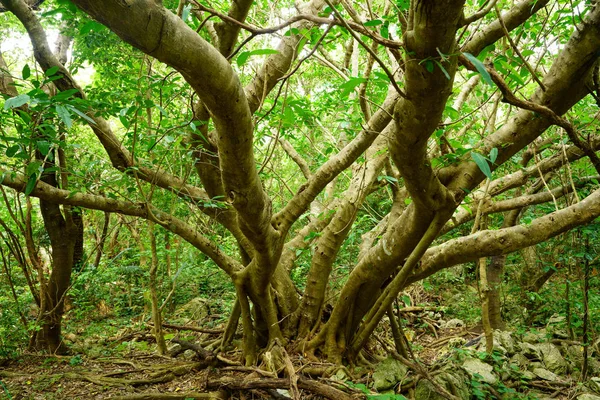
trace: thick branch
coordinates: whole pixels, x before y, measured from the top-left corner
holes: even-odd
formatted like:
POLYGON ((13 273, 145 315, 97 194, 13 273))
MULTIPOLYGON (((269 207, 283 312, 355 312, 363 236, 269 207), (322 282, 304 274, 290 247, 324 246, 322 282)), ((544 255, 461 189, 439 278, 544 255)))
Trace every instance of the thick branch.
POLYGON ((408 282, 412 283, 423 279, 442 269, 475 260, 481 257, 485 257, 511 253, 517 250, 537 244, 579 226, 590 222, 600 215, 600 188, 580 202, 561 210, 536 219, 528 225, 520 225, 504 229, 480 231, 472 235, 451 240, 428 250, 423 257, 419 271, 410 277, 408 282))
POLYGON ((116 0, 105 1, 101 3, 91 0, 75 0, 76 5, 108 27, 125 41, 178 70, 195 91, 211 113, 218 135, 219 156, 224 186, 228 201, 235 207, 242 222, 242 228, 259 253, 267 247, 267 243, 276 235, 270 224, 271 210, 270 200, 264 191, 255 167, 253 148, 253 129, 249 105, 238 77, 225 57, 175 15, 154 1, 148 0, 139 1, 129 4, 116 0))
MULTIPOLYGON (((508 11, 502 15, 503 21, 508 31, 511 31, 525 22, 534 14, 549 3, 549 0, 523 0, 518 3, 508 11)), ((478 54, 486 47, 494 43, 504 36, 504 30, 499 20, 496 20, 480 30, 462 47, 461 51, 473 54, 478 54)))
MULTIPOLYGON (((240 24, 228 21, 225 21, 215 24, 215 29, 217 33, 219 40, 218 46, 219 50, 225 57, 229 57, 232 53, 241 29, 240 24)), ((253 0, 236 0, 231 2, 231 7, 227 15, 235 21, 243 22, 246 18, 251 7, 254 2, 253 0)))
POLYGON ((447 191, 435 175, 428 158, 428 140, 439 124, 448 98, 452 91, 453 78, 456 71, 457 61, 455 57, 445 55, 455 53, 455 36, 459 21, 462 15, 463 1, 456 0, 426 4, 415 5, 413 28, 405 34, 405 39, 407 54, 405 76, 405 88, 408 98, 401 98, 394 110, 394 119, 398 127, 398 133, 390 142, 391 155, 403 178, 406 187, 416 205, 420 208, 435 210, 454 204, 454 195, 447 191), (432 71, 427 69, 428 62, 434 66, 432 71), (441 59, 436 66, 432 60, 441 59))

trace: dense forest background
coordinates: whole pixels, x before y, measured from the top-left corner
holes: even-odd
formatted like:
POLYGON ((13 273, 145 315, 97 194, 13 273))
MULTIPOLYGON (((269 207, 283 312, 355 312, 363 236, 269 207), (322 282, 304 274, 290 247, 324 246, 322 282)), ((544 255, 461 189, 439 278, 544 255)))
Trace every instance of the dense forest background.
POLYGON ((599 226, 600 6, 596 1, 546 0, 373 0, 249 1, 215 2, 200 0, 0 0, 0 398, 106 398, 139 399, 235 398, 512 399, 558 398, 600 400, 600 263, 599 226))

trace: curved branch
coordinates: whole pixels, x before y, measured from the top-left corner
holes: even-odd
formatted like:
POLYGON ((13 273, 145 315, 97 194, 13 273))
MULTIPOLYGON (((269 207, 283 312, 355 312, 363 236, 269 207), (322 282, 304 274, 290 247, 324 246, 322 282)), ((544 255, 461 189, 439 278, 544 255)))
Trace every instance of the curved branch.
POLYGON ((242 229, 259 253, 268 247, 268 242, 278 236, 270 224, 271 212, 271 202, 263 188, 256 170, 253 149, 253 127, 250 107, 238 77, 225 57, 175 15, 153 0, 143 0, 127 3, 117 0, 108 0, 101 3, 93 0, 74 0, 75 4, 87 13, 108 27, 125 41, 179 71, 198 95, 211 114, 217 131, 219 156, 224 187, 227 199, 237 211, 242 229))
POLYGON ((460 23, 461 27, 462 26, 468 25, 482 18, 496 5, 497 1, 498 0, 489 0, 489 1, 485 8, 482 9, 478 11, 472 15, 468 17, 463 17, 463 18, 460 23))
MULTIPOLYGON (((507 30, 511 31, 525 22, 534 14, 549 3, 549 0, 524 0, 518 3, 502 16, 507 30)), ((486 47, 494 43, 504 36, 504 30, 499 20, 495 21, 484 27, 477 32, 461 49, 461 51, 473 54, 478 54, 486 47)))
MULTIPOLYGON (((30 195, 37 198, 55 203, 128 215, 151 220, 168 230, 180 236, 213 260, 216 264, 228 274, 232 275, 242 268, 241 264, 221 251, 217 245, 202 235, 185 222, 150 205, 113 199, 86 193, 74 193, 68 190, 59 189, 39 180, 30 195)), ((0 167, 0 184, 11 188, 19 192, 24 192, 28 181, 22 174, 11 172, 0 167)))
POLYGON ((590 222, 600 215, 600 188, 580 202, 561 210, 536 219, 528 225, 520 225, 504 229, 480 231, 472 235, 451 240, 440 245, 430 248, 423 257, 420 269, 408 279, 408 283, 413 283, 423 279, 441 270, 461 263, 465 263, 483 257, 507 254, 523 248, 531 246, 544 241, 576 227, 590 222))
POLYGON ((228 13, 228 17, 232 18, 232 20, 238 22, 236 23, 229 21, 225 21, 215 24, 215 30, 217 33, 219 40, 218 47, 220 52, 226 57, 228 57, 232 54, 234 46, 240 33, 241 27, 239 23, 245 20, 254 1, 252 0, 236 0, 231 2, 231 7, 228 13))

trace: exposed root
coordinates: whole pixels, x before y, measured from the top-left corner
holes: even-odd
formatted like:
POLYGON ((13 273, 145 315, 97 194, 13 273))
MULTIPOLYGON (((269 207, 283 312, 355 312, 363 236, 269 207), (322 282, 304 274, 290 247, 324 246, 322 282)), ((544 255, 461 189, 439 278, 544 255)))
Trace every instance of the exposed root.
MULTIPOLYGON (((165 328, 171 329, 179 331, 190 331, 211 334, 220 334, 224 333, 224 330, 217 329, 213 329, 197 327, 184 325, 179 325, 164 323, 161 324, 165 328)), ((153 323, 148 323, 149 326, 153 327, 153 323)))
POLYGON ((155 393, 135 394, 136 395, 118 396, 110 397, 109 400, 175 400, 198 399, 207 399, 216 400, 227 399, 228 397, 227 392, 211 392, 207 393, 185 392, 181 392, 176 394, 155 393))
MULTIPOLYGON (((215 379, 208 379, 207 384, 207 389, 212 390, 220 389, 235 390, 270 389, 288 389, 290 386, 290 378, 250 378, 242 379, 231 377, 222 377, 215 379)), ((349 400, 356 399, 357 397, 329 385, 305 378, 299 378, 297 384, 298 388, 333 400, 349 400)))

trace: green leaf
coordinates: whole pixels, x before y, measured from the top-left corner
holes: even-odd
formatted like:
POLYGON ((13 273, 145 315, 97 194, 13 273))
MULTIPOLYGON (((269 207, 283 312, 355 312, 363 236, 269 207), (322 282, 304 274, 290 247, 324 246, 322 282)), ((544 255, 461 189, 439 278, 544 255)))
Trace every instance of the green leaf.
POLYGON ((50 147, 51 143, 47 141, 37 141, 36 145, 41 154, 45 156, 48 154, 50 147))
POLYGON ((69 90, 62 91, 53 96, 52 99, 57 100, 61 100, 66 99, 70 97, 74 94, 79 92, 78 89, 67 89, 69 90))
POLYGON ((6 101, 4 105, 4 110, 8 110, 9 108, 13 108, 20 107, 25 104, 29 102, 31 99, 29 95, 25 94, 22 94, 11 98, 7 100, 6 101))
POLYGON ((244 52, 240 53, 236 61, 239 67, 240 66, 244 65, 247 61, 250 56, 259 55, 263 55, 276 54, 280 53, 276 50, 272 49, 257 49, 252 51, 244 52))
POLYGON ((383 21, 379 19, 376 19, 368 21, 363 24, 364 26, 369 27, 377 26, 383 24, 383 21))
POLYGON ((492 175, 490 167, 486 158, 480 154, 475 152, 471 152, 471 155, 473 159, 479 168, 484 174, 488 179, 492 179, 492 175))
POLYGON ((384 179, 391 183, 398 183, 398 181, 395 177, 389 176, 385 175, 387 176, 384 176, 384 179))
POLYGON ((28 79, 31 75, 31 71, 29 65, 27 64, 26 63, 22 70, 22 77, 24 80, 28 79))
POLYGON ((12 157, 20 150, 20 146, 18 145, 14 145, 6 149, 6 156, 11 157, 12 157))
POLYGON ((26 175, 29 176, 33 174, 37 174, 39 172, 41 173, 43 170, 41 161, 36 160, 29 163, 26 168, 26 175))
POLYGON ((385 21, 384 25, 381 28, 380 32, 382 37, 389 39, 389 21, 385 21))
POLYGON ((59 71, 59 67, 58 66, 54 66, 45 71, 45 75, 49 77, 56 74, 59 71))
POLYGON ((473 64, 484 80, 488 85, 493 86, 493 82, 489 73, 484 65, 481 61, 471 54, 469 53, 463 53, 468 60, 473 64))
POLYGON ((104 27, 103 25, 95 21, 89 21, 83 25, 79 33, 83 35, 95 30, 97 32, 101 31, 104 27))
POLYGON ((436 60, 433 60, 438 66, 448 80, 451 80, 451 78, 449 74, 446 69, 445 69, 441 63, 436 60))
POLYGON ((37 180, 37 174, 32 174, 30 176, 26 186, 24 194, 27 195, 31 194, 36 184, 37 180))
POLYGON ((168 117, 168 113, 164 108, 157 104, 155 104, 155 107, 160 111, 163 116, 168 117))
POLYGON ((430 60, 425 60, 424 63, 425 69, 430 73, 432 73, 434 69, 434 63, 430 60))
POLYGON ((490 152, 489 157, 489 159, 492 164, 495 163, 496 160, 498 155, 498 150, 497 148, 493 148, 490 152))
POLYGON ((65 107, 61 105, 56 105, 56 111, 59 117, 68 129, 72 127, 72 120, 69 112, 66 107, 65 107))
POLYGON ((91 124, 95 125, 96 123, 93 119, 73 106, 71 105, 67 105, 66 107, 73 112, 79 116, 84 119, 91 124))
POLYGON ((362 77, 352 77, 347 81, 340 85, 340 89, 342 89, 342 96, 346 96, 352 92, 356 87, 362 83, 367 81, 367 79, 362 77))

